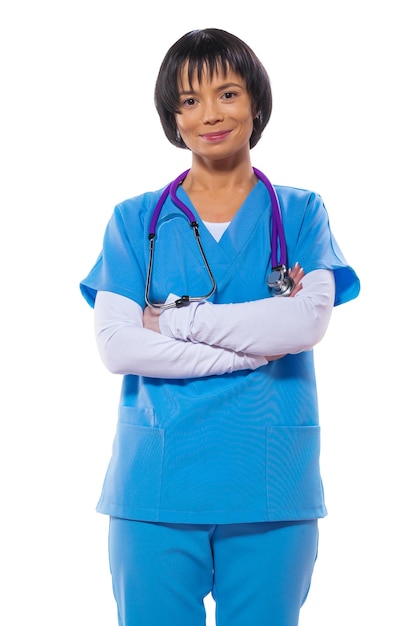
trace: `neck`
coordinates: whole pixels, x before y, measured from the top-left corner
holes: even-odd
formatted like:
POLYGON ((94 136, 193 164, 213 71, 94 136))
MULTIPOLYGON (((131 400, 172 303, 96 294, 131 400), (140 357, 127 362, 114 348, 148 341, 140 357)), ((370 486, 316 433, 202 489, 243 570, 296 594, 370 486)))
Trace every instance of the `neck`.
POLYGON ((240 163, 238 167, 229 168, 221 167, 202 167, 200 163, 195 163, 193 159, 193 164, 183 183, 183 187, 198 213, 201 219, 211 222, 230 222, 250 192, 257 183, 257 178, 250 162, 240 163))
POLYGON ((238 189, 251 189, 256 183, 256 178, 249 158, 246 160, 237 164, 220 162, 213 162, 207 163, 198 159, 193 155, 192 165, 183 185, 185 190, 190 193, 191 191, 215 193, 217 194, 238 189))

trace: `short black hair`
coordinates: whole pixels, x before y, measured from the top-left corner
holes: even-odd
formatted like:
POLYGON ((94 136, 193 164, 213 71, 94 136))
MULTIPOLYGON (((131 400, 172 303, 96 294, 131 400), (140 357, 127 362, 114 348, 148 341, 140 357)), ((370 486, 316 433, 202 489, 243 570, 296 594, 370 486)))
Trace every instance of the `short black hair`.
POLYGON ((272 95, 269 77, 263 65, 249 46, 236 36, 221 29, 209 28, 208 29, 194 30, 184 35, 170 47, 163 60, 157 78, 154 95, 155 104, 165 134, 170 142, 178 147, 188 148, 178 133, 174 115, 179 112, 179 88, 181 72, 185 64, 188 64, 189 81, 196 74, 199 81, 204 70, 208 69, 210 77, 220 69, 226 73, 229 69, 244 79, 256 113, 253 130, 250 140, 250 149, 257 144, 270 118, 272 107, 272 95))

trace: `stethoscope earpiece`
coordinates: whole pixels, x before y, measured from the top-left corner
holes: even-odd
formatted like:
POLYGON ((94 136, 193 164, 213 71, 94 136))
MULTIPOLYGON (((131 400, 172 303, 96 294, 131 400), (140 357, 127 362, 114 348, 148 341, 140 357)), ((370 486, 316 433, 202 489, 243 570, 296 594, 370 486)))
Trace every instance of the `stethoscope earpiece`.
POLYGON ((287 270, 285 266, 281 265, 273 269, 273 270, 269 275, 267 279, 267 284, 272 290, 274 296, 289 296, 294 288, 295 283, 293 279, 289 276, 287 270))

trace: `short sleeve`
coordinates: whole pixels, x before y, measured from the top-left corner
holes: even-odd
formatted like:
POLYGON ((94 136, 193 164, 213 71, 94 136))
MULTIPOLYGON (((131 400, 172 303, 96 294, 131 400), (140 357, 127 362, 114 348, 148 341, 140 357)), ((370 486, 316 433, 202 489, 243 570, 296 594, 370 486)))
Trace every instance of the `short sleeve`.
POLYGON ((298 233, 293 233, 293 248, 291 252, 291 257, 302 265, 306 273, 318 269, 333 269, 335 280, 335 306, 344 303, 357 297, 360 290, 360 281, 355 271, 347 262, 331 230, 327 211, 320 195, 310 192, 305 205, 304 214, 299 222, 300 226, 298 233))
POLYGON ((134 300, 142 307, 144 303, 143 298, 145 279, 143 264, 143 248, 145 244, 143 230, 138 212, 133 211, 127 212, 119 204, 115 209, 105 231, 102 250, 99 255, 95 264, 87 276, 80 284, 81 293, 89 305, 93 307, 97 291, 110 291, 134 300), (135 234, 133 239, 131 233, 135 234))

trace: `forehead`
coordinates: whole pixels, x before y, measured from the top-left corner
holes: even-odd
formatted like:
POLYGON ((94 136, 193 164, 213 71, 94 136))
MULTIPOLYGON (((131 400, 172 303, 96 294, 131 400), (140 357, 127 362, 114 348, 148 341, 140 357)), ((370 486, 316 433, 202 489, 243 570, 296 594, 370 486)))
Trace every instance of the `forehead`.
POLYGON ((206 62, 198 64, 186 61, 178 71, 178 90, 188 90, 196 85, 208 84, 218 82, 238 82, 245 86, 247 85, 245 79, 228 65, 223 63, 219 60, 217 63, 213 64, 206 62))

